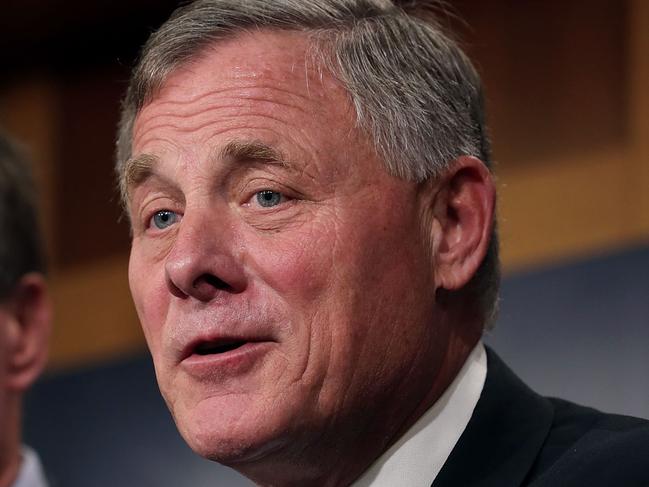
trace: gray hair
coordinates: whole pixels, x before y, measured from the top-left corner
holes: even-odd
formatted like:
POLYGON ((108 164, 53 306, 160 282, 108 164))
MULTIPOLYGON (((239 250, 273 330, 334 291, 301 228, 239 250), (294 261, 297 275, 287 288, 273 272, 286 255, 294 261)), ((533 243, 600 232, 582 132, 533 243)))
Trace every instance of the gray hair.
MULTIPOLYGON (((440 2, 420 0, 198 0, 176 10, 165 24, 149 38, 134 69, 123 105, 117 144, 117 170, 123 203, 127 200, 123 169, 131 154, 132 130, 137 113, 152 100, 172 72, 198 56, 209 45, 253 28, 302 31, 308 36, 322 66, 329 70, 347 90, 355 108, 358 126, 370 135, 389 172, 404 179, 421 182, 439 175, 460 155, 470 155, 479 158, 491 169, 490 145, 485 123, 481 80, 471 62, 435 19, 440 2)), ((485 323, 490 325, 496 314, 500 279, 497 234, 494 229, 487 256, 466 290, 472 293, 485 316, 485 323)))
POLYGON ((15 286, 22 276, 30 272, 45 272, 45 263, 37 214, 35 190, 27 160, 15 145, 0 131, 0 301, 10 296, 15 286))

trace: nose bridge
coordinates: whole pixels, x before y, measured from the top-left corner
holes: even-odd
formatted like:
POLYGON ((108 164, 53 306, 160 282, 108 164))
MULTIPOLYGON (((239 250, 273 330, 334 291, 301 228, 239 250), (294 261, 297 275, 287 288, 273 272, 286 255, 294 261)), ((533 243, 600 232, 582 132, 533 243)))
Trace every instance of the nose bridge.
POLYGON ((240 293, 245 287, 245 277, 238 238, 235 232, 235 227, 229 219, 227 211, 221 211, 205 206, 204 207, 186 208, 185 213, 180 221, 172 248, 166 259, 165 266, 166 277, 171 292, 179 297, 193 297, 202 301, 207 301, 222 293, 240 293))

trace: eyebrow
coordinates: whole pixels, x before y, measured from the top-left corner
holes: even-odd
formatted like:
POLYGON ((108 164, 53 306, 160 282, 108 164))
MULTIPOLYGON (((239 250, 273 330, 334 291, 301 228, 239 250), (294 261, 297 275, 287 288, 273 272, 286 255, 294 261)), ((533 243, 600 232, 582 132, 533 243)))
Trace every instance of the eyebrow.
POLYGON ((218 151, 217 156, 218 160, 224 160, 230 162, 251 162, 276 163, 287 166, 289 165, 283 154, 278 150, 262 142, 256 141, 243 141, 235 140, 227 143, 218 151))
POLYGON ((128 160, 125 164, 123 175, 123 189, 127 195, 134 186, 137 186, 153 175, 155 166, 159 163, 158 157, 150 154, 141 154, 128 160))
MULTIPOLYGON (((262 142, 256 141, 245 141, 236 140, 228 142, 216 152, 216 160, 222 160, 230 164, 234 164, 243 162, 280 164, 287 167, 291 167, 282 153, 282 152, 262 142)), ((141 154, 130 159, 126 162, 124 170, 123 185, 125 191, 127 195, 135 187, 141 184, 155 174, 155 166, 159 164, 159 157, 149 154, 141 154)))

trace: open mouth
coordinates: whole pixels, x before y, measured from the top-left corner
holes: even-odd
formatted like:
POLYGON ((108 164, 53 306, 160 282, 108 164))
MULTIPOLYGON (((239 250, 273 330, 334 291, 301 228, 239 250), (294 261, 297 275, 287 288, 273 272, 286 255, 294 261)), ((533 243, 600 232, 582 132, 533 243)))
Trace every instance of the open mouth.
POLYGON ((222 342, 204 342, 197 345, 194 350, 194 354, 202 356, 217 354, 222 354, 231 351, 235 350, 245 345, 248 342, 241 340, 233 340, 235 341, 222 342))

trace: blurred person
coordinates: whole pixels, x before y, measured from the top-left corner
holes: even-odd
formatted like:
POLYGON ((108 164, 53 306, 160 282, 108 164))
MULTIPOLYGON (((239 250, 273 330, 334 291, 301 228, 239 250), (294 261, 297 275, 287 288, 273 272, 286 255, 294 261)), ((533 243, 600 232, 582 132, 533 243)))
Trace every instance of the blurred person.
POLYGON ((44 487, 46 483, 38 457, 34 451, 21 444, 21 404, 24 393, 39 375, 45 365, 51 324, 51 310, 47 288, 44 278, 45 264, 37 215, 35 191, 27 162, 7 137, 0 133, 0 487, 44 487))
POLYGON ((160 389, 184 439, 200 455, 229 466, 264 486, 469 486, 644 485, 648 483, 649 425, 638 419, 605 414, 567 402, 541 397, 526 387, 480 339, 496 316, 499 277, 498 248, 495 225, 495 194, 480 80, 469 60, 436 20, 434 2, 377 0, 201 0, 180 8, 148 41, 135 68, 124 103, 118 143, 117 174, 133 232, 128 281, 151 353, 160 389))

